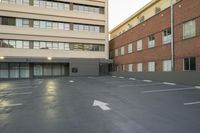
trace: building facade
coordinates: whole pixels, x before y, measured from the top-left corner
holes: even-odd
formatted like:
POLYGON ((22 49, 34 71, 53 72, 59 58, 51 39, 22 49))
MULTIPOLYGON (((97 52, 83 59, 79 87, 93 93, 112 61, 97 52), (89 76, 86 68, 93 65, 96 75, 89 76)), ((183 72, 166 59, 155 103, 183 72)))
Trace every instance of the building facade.
POLYGON ((193 71, 200 71, 200 5, 200 0, 174 0, 174 25, 173 23, 174 31, 174 47, 171 47, 172 38, 171 37, 172 34, 171 29, 171 15, 170 0, 153 0, 143 8, 134 14, 111 31, 110 34, 111 39, 109 44, 110 48, 110 58, 114 60, 113 70, 120 72, 169 72, 173 71, 172 63, 174 64, 174 69, 176 72, 193 71), (174 56, 171 56, 173 52, 174 56), (174 62, 172 62, 173 58, 174 62))
POLYGON ((48 0, 0 0, 0 79, 15 78, 29 78, 40 77, 63 76, 78 76, 93 75, 106 74, 109 62, 108 57, 108 4, 107 0, 54 0, 56 1, 48 0))

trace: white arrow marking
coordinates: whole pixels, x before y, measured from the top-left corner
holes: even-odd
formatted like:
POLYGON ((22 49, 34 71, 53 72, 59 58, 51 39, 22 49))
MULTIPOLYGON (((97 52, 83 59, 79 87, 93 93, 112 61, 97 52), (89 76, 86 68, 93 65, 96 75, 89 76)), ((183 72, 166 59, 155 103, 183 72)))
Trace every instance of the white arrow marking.
POLYGON ((108 106, 110 104, 106 103, 96 100, 94 100, 93 106, 99 106, 102 110, 106 111, 111 110, 108 106))

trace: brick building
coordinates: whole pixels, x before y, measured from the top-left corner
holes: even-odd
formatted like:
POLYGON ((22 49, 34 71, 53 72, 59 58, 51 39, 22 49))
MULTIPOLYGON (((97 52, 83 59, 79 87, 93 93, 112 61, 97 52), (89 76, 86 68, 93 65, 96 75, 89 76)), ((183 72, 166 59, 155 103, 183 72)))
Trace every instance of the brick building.
MULTIPOLYGON (((170 10, 170 0, 152 0, 151 2, 120 24, 110 32, 111 37, 110 44, 110 58, 114 60, 114 66, 112 70, 122 72, 120 71, 137 72, 167 72, 172 71, 171 41, 170 10)), ((200 71, 200 0, 174 0, 174 64, 174 68, 176 72, 189 71, 200 71)))

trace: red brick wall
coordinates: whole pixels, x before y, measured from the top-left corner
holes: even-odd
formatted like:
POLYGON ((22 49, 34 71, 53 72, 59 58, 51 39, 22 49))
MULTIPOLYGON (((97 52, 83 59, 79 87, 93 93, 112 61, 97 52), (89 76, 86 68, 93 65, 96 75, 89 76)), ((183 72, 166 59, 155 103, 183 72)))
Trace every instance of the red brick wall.
MULTIPOLYGON (((171 44, 162 45, 162 31, 165 29, 170 27, 170 8, 165 10, 149 19, 117 37, 110 41, 110 50, 111 50, 125 46, 125 56, 119 56, 114 58, 114 62, 117 66, 117 64, 133 64, 133 71, 136 71, 137 63, 143 63, 143 71, 147 71, 148 67, 147 65, 149 61, 156 61, 156 71, 162 71, 162 61, 165 60, 171 59, 171 44), (155 48, 148 48, 148 36, 153 34, 155 36, 156 44, 155 48), (143 43, 143 50, 138 52, 136 49, 136 41, 142 39, 143 43), (129 43, 133 43, 133 53, 127 55, 127 46, 129 43)), ((183 58, 193 56, 197 57, 196 62, 197 60, 197 70, 200 71, 200 0, 183 0, 175 5, 174 10, 175 14, 174 15, 175 20, 174 27, 175 27, 174 31, 175 35, 174 39, 175 43, 175 59, 176 63, 175 66, 177 71, 183 71, 183 58), (193 19, 197 20, 196 21, 197 33, 196 37, 192 38, 183 40, 182 29, 183 23, 193 19)))

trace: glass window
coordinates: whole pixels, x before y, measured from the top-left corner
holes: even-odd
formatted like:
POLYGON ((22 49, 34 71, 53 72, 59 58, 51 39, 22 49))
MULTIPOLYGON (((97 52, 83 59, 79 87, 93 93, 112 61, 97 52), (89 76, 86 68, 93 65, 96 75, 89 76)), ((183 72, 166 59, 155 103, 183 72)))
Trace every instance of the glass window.
POLYGON ((155 46, 155 39, 154 35, 150 35, 148 38, 148 48, 156 47, 155 46))
POLYGON ((148 62, 148 71, 151 72, 155 72, 155 62, 148 62))
POLYGON ((32 44, 34 44, 33 48, 35 49, 39 49, 40 47, 40 43, 38 41, 34 41, 34 43, 32 44))
POLYGON ((168 72, 172 70, 172 64, 171 60, 167 60, 163 61, 163 70, 164 72, 168 72))
POLYGON ((39 28, 40 26, 40 21, 34 20, 33 25, 34 28, 39 28))
POLYGON ((132 44, 128 44, 128 53, 132 53, 132 44))
POLYGON ((16 48, 23 48, 23 44, 22 41, 16 41, 16 48))
POLYGON ((58 48, 58 43, 57 42, 53 42, 53 49, 58 49, 59 47, 58 48))
POLYGON ((169 28, 163 31, 163 37, 162 38, 163 44, 166 44, 171 42, 171 28, 169 28))
POLYGON ((90 32, 95 32, 95 27, 94 26, 90 26, 90 32))
POLYGON ((116 56, 120 55, 117 53, 119 53, 117 48, 116 50, 115 48, 115 56, 116 56))
POLYGON ((43 74, 43 68, 41 64, 35 64, 34 67, 34 76, 42 76, 43 74))
POLYGON ((69 43, 65 43, 65 50, 70 50, 69 45, 69 43))
POLYGON ((120 55, 124 55, 125 53, 125 47, 121 47, 120 50, 120 55))
POLYGON ((45 7, 46 5, 46 1, 42 0, 40 0, 39 5, 40 3, 40 7, 45 7))
POLYGON ((40 42, 40 49, 46 49, 46 42, 40 42))
POLYGON ((100 27, 99 26, 95 26, 95 32, 99 33, 100 31, 100 27))
POLYGON ((53 64, 53 76, 60 76, 61 74, 61 68, 60 64, 53 64))
POLYGON ((16 26, 22 27, 23 26, 22 19, 16 19, 16 26))
POLYGON ((29 20, 27 19, 23 19, 23 27, 29 27, 29 20))
POLYGON ((23 78, 29 78, 30 76, 29 68, 29 64, 20 64, 20 77, 23 78))
POLYGON ((190 20, 192 21, 187 22, 184 24, 183 25, 183 39, 191 38, 192 37, 196 36, 196 21, 194 20, 190 20))
POLYGON ((48 8, 52 8, 52 2, 48 1, 46 1, 46 7, 48 8))
POLYGON ((58 9, 63 10, 64 10, 64 3, 58 3, 58 9))
POLYGON ((53 29, 58 29, 58 23, 54 22, 53 23, 53 29))
POLYGON ((22 0, 16 0, 16 2, 18 5, 22 5, 22 0))
POLYGON ((52 49, 52 42, 47 42, 47 49, 52 49))
POLYGON ((40 21, 40 28, 46 28, 46 21, 40 21))
POLYGON ((10 70, 9 75, 10 73, 10 78, 19 78, 19 64, 17 63, 10 63, 10 70))
POLYGON ((142 49, 142 40, 138 40, 140 41, 137 41, 137 51, 141 51, 142 49))
POLYGON ((63 30, 64 30, 64 23, 59 23, 58 25, 58 29, 63 30))
POLYGON ((34 6, 39 7, 40 3, 40 0, 34 0, 34 6))
POLYGON ((1 0, 2 3, 9 3, 9 0, 1 0))
POLYGON ((9 47, 9 40, 3 40, 2 43, 2 47, 7 48, 9 47))
POLYGON ((52 4, 54 9, 58 9, 58 3, 57 2, 53 2, 53 4, 52 4))
POLYGON ((8 63, 0 63, 0 78, 8 78, 8 63))
POLYGON ((128 72, 132 72, 133 70, 133 65, 132 64, 128 64, 128 72))
POLYGON ((23 0, 23 5, 29 5, 29 0, 23 0))
POLYGON ((64 30, 70 30, 70 25, 68 24, 64 24, 64 30))
POLYGON ((53 22, 47 22, 47 29, 52 29, 53 28, 52 23, 53 22))
POLYGON ((16 41, 14 40, 9 40, 9 47, 12 48, 16 48, 16 41))
POLYGON ((69 10, 70 7, 69 4, 64 4, 64 6, 65 10, 69 10))
POLYGON ((60 50, 64 50, 64 46, 65 48, 64 43, 59 43, 59 48, 60 50))
POLYGON ((9 0, 10 5, 11 4, 15 4, 16 2, 16 0, 9 0))
POLYGON ((194 57, 190 57, 188 58, 184 58, 184 71, 196 71, 196 58, 194 57))
POLYGON ((44 76, 51 76, 52 74, 52 68, 51 64, 45 64, 43 65, 44 69, 44 76))
POLYGON ((29 49, 29 41, 23 41, 23 48, 28 49, 29 49))
POLYGON ((142 63, 138 63, 137 66, 137 72, 142 72, 143 70, 143 64, 142 63))
POLYGON ((79 28, 78 24, 74 24, 73 26, 73 30, 76 31, 80 30, 79 29, 79 28))

